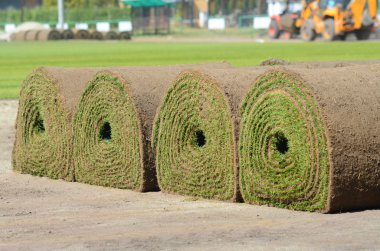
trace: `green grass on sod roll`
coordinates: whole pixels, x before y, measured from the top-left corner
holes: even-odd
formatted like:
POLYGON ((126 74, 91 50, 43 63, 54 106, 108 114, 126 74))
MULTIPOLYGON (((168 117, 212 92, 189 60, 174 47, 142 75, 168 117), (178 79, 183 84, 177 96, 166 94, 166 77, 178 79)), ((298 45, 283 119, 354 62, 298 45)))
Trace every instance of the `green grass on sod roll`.
POLYGON ((167 93, 155 120, 153 131, 153 144, 156 154, 157 177, 161 190, 186 195, 225 200, 233 200, 235 185, 234 179, 235 167, 235 148, 230 108, 224 94, 214 82, 201 74, 194 71, 186 71, 181 74, 167 93))
POLYGON ((15 171, 40 176, 44 176, 56 179, 61 178, 69 178, 70 171, 71 143, 71 125, 69 119, 68 112, 65 107, 57 85, 44 71, 40 69, 32 73, 24 82, 20 94, 17 121, 16 138, 13 153, 13 167, 15 171))
POLYGON ((316 102, 302 82, 290 74, 283 72, 270 72, 260 77, 246 96, 241 107, 241 129, 239 146, 240 168, 240 177, 241 189, 244 200, 249 203, 260 204, 267 204, 290 209, 311 211, 322 210, 326 207, 328 196, 329 168, 329 157, 326 130, 320 110, 316 102))
POLYGON ((79 103, 74 116, 73 126, 74 130, 74 151, 73 155, 75 164, 75 175, 76 181, 97 185, 141 190, 142 182, 142 138, 138 115, 126 85, 118 78, 109 73, 104 72, 98 74, 95 79, 90 82, 82 96, 79 103))

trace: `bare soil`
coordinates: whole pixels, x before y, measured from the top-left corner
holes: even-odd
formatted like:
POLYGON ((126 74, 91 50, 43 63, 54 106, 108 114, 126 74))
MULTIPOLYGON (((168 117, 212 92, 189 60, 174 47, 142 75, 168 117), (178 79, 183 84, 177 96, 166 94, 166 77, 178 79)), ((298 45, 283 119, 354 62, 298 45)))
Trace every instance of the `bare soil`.
POLYGON ((176 250, 330 250, 380 250, 380 210, 370 210, 358 212, 330 215, 300 212, 267 207, 214 201, 196 200, 187 197, 164 194, 160 192, 140 193, 124 190, 106 188, 54 180, 13 173, 10 165, 14 131, 14 123, 17 110, 17 101, 0 101, 0 250, 176 250))

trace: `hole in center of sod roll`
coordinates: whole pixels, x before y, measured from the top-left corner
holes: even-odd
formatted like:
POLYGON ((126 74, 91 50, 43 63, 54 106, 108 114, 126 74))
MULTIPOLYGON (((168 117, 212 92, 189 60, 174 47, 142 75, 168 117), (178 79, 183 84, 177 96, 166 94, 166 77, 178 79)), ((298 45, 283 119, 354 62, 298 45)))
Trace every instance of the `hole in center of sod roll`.
POLYGON ((41 116, 39 112, 38 111, 35 122, 34 123, 33 128, 36 133, 44 133, 45 131, 44 121, 41 116))
POLYGON ((289 148, 288 143, 288 139, 281 133, 279 133, 275 135, 275 144, 276 150, 282 154, 286 154, 288 152, 289 148))
POLYGON ((206 138, 204 132, 202 130, 198 130, 197 132, 196 130, 195 137, 195 142, 198 147, 203 147, 206 143, 206 138))
POLYGON ((108 141, 112 139, 112 130, 111 126, 109 122, 105 122, 101 127, 99 132, 99 136, 101 140, 103 140, 108 141))

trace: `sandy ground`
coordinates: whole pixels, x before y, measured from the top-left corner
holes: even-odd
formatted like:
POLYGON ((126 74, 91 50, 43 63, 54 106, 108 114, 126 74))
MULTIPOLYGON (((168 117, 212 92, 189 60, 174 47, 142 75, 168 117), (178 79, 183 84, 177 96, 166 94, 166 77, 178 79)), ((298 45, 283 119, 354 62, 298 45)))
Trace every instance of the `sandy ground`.
POLYGON ((380 250, 380 210, 371 210, 359 212, 330 215, 314 213, 297 212, 269 207, 200 200, 157 192, 143 194, 130 191, 99 187, 35 177, 13 173, 10 169, 10 160, 17 106, 17 101, 0 101, 0 250, 176 250, 380 250))

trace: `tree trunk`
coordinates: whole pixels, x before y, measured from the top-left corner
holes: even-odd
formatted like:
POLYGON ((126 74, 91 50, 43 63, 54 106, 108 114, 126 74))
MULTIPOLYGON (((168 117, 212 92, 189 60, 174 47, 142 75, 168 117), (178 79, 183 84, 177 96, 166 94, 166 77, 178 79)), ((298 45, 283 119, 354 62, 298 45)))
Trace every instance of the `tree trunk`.
POLYGON ((24 22, 24 12, 25 0, 21 0, 20 7, 20 21, 21 23, 24 22))

